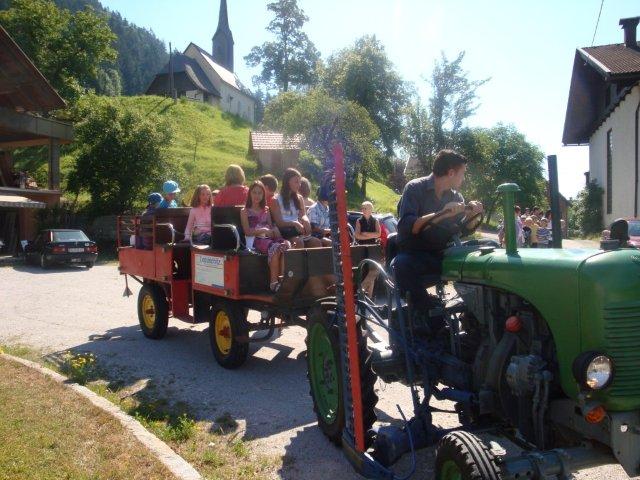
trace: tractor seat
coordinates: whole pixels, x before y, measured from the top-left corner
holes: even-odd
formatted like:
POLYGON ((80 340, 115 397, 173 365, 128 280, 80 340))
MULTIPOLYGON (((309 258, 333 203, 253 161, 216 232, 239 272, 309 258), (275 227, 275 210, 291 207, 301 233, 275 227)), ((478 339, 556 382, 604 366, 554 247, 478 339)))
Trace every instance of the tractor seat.
POLYGON ((213 206, 211 210, 212 222, 211 248, 217 250, 223 250, 228 251, 232 250, 237 251, 245 249, 246 241, 242 226, 240 213, 243 208, 238 206, 220 207, 213 206), (230 225, 236 228, 229 228, 230 225))

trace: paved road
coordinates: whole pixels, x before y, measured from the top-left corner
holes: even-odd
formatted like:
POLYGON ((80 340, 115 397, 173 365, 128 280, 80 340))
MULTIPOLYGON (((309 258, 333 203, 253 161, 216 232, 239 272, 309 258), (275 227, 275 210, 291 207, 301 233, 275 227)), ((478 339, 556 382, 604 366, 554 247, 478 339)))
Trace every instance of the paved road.
MULTIPOLYGON (((232 372, 222 369, 213 360, 203 325, 193 326, 176 321, 172 321, 165 340, 153 341, 143 338, 137 323, 136 297, 123 297, 124 282, 113 265, 97 266, 90 270, 68 268, 43 271, 38 268, 19 265, 0 268, 0 343, 19 343, 33 346, 53 355, 68 349, 94 352, 102 364, 108 365, 127 378, 127 382, 190 404, 200 419, 212 421, 226 411, 238 420, 253 448, 262 452, 284 456, 283 466, 278 472, 278 479, 358 479, 338 448, 329 444, 316 427, 306 379, 304 331, 296 327, 287 329, 277 341, 258 347, 252 346, 251 357, 241 369, 232 372)), ((398 418, 395 404, 400 404, 408 415, 411 411, 408 390, 402 386, 379 383, 379 419, 398 418)), ((431 478, 433 463, 433 449, 419 452, 417 478, 431 478)), ((627 478, 619 467, 611 466, 585 472, 579 478, 627 478)), ((456 418, 449 414, 435 414, 435 423, 448 427, 456 425, 456 418)), ((405 458, 397 468, 407 468, 410 462, 405 458)), ((137 284, 133 282, 129 285, 137 296, 137 284)))

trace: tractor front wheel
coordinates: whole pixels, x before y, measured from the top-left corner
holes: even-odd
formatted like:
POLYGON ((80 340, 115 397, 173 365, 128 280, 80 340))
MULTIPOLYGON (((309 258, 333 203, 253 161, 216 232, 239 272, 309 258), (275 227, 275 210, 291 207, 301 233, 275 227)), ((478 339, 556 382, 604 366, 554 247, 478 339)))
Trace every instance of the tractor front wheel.
POLYGON ((223 367, 229 369, 234 369, 240 366, 246 361, 249 351, 249 346, 248 325, 245 311, 237 305, 229 301, 221 302, 214 306, 209 324, 208 334, 213 354, 217 362, 223 367))
POLYGON ((499 468, 496 463, 495 458, 488 447, 484 444, 480 438, 473 434, 465 431, 454 431, 444 436, 437 445, 435 466, 436 480, 497 480, 501 478, 499 468))
MULTIPOLYGON (((336 445, 341 445, 342 433, 345 423, 345 414, 338 326, 335 321, 335 304, 323 304, 312 307, 307 316, 307 348, 308 378, 310 385, 310 392, 319 426, 323 433, 336 445)), ((378 398, 374 389, 375 382, 377 378, 371 367, 371 357, 370 352, 366 345, 366 341, 359 328, 360 342, 359 352, 363 411, 363 422, 365 433, 372 427, 376 420, 375 408, 378 398)), ((368 443, 369 435, 365 435, 368 443)))
POLYGON ((145 283, 140 290, 138 298, 138 314, 140 327, 144 335, 148 338, 155 339, 162 339, 166 333, 168 325, 169 307, 164 291, 159 285, 145 283))

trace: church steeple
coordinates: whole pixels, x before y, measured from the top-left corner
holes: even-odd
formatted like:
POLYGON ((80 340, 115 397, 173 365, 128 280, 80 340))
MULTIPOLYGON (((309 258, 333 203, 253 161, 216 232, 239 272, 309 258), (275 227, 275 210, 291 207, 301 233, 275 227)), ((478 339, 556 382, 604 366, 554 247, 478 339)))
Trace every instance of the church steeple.
POLYGON ((233 51, 234 43, 232 34, 229 25, 226 0, 220 0, 220 5, 218 25, 212 40, 212 56, 215 62, 224 67, 233 73, 234 67, 234 58, 233 51))

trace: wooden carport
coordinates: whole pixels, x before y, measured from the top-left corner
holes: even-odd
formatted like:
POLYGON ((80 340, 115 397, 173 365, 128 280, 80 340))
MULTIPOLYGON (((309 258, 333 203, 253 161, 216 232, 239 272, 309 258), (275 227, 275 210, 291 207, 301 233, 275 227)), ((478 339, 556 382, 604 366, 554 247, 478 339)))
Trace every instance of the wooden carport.
POLYGON ((0 25, 0 194, 3 200, 0 206, 0 239, 5 244, 3 253, 16 254, 19 240, 29 239, 34 235, 36 227, 34 208, 41 208, 58 204, 61 195, 60 186, 60 145, 71 142, 73 138, 73 130, 72 125, 47 117, 48 112, 64 108, 66 104, 42 74, 4 29, 0 25), (14 170, 12 153, 16 148, 48 146, 48 188, 28 188, 23 176, 14 170), (31 201, 25 202, 25 197, 31 201))

